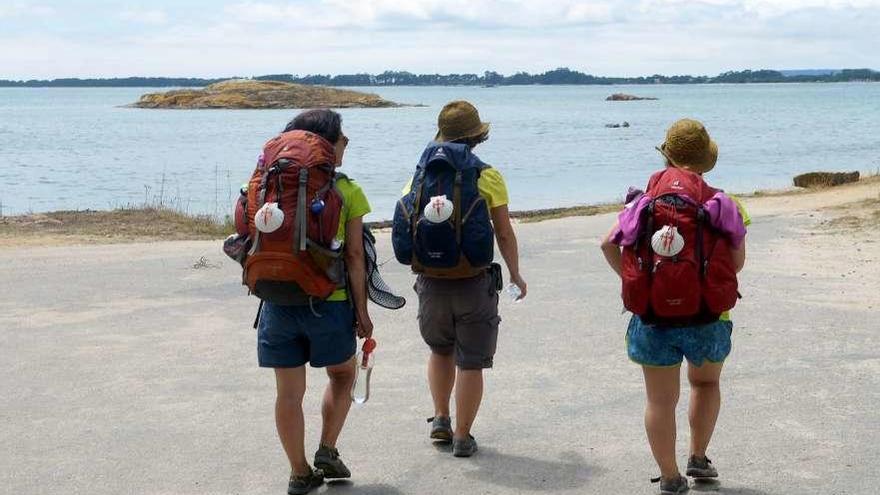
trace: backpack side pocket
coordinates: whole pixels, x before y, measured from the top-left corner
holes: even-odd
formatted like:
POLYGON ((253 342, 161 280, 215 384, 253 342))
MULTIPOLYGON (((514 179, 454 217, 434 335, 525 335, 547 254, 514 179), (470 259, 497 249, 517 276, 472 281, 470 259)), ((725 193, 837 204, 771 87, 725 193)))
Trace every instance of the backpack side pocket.
POLYGON ((478 195, 462 218, 462 236, 461 251, 472 267, 488 267, 494 259, 494 231, 491 221, 487 204, 483 197, 478 195))
POLYGON ((392 226, 392 243, 395 256, 399 263, 406 265, 411 265, 413 256, 413 243, 412 220, 413 208, 411 195, 407 195, 398 201, 395 210, 392 226))

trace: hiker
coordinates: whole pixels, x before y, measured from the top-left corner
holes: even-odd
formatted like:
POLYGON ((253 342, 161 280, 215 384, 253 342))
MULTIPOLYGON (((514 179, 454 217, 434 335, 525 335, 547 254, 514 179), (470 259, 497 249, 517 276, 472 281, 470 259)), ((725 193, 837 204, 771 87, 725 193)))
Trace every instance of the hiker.
POLYGON ((698 479, 716 478, 719 473, 705 454, 720 410, 719 380, 723 362, 730 352, 732 325, 728 314, 738 298, 736 275, 745 264, 745 228, 751 220, 739 202, 704 183, 703 175, 713 169, 717 161, 718 149, 703 125, 696 120, 685 119, 675 122, 668 130, 665 142, 657 148, 666 159, 665 169, 652 175, 646 191, 631 190, 626 206, 600 246, 609 265, 622 278, 624 306, 633 313, 625 336, 630 360, 642 366, 647 398, 645 425, 651 450, 660 469, 660 494, 684 493, 689 490, 688 479, 679 473, 675 450, 676 428, 675 412, 680 390, 680 367, 684 358, 688 360, 690 447, 686 475, 698 479))
POLYGON ((282 134, 267 143, 248 188, 246 220, 255 219, 249 229, 251 246, 245 263, 245 281, 252 292, 262 299, 258 320, 258 366, 274 369, 277 388, 275 416, 278 435, 291 465, 288 494, 305 494, 322 483, 324 478, 348 478, 352 475, 335 448, 351 404, 351 389, 355 375, 356 337, 369 338, 374 330, 368 310, 362 218, 371 210, 367 198, 356 183, 336 170, 341 164, 349 140, 342 132, 340 114, 330 110, 309 110, 301 113, 288 124, 282 134), (302 400, 306 389, 306 364, 326 369, 329 381, 323 396, 321 437, 312 468, 305 455, 302 400))
POLYGON ((495 240, 507 265, 511 282, 516 286, 521 300, 527 293, 527 284, 520 274, 517 242, 508 211, 508 193, 501 172, 483 162, 472 152, 475 147, 489 138, 489 124, 481 121, 477 109, 466 101, 453 101, 445 106, 439 114, 437 135, 424 151, 412 180, 405 188, 395 211, 392 236, 395 255, 401 263, 409 265, 418 276, 414 288, 419 297, 419 326, 422 337, 431 350, 427 375, 434 406, 434 416, 428 420, 431 424, 430 439, 442 442, 451 442, 455 457, 469 457, 477 451, 477 444, 471 432, 483 395, 483 369, 492 368, 500 319, 498 315, 498 293, 502 286, 500 265, 493 263, 495 240), (450 398, 454 389, 456 406, 454 431, 450 415, 450 398))

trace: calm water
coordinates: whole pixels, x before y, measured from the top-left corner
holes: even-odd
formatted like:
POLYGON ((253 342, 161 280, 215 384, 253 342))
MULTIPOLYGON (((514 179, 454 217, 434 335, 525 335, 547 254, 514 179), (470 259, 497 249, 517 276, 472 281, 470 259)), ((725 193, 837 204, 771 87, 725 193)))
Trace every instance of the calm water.
MULTIPOLYGON (((410 175, 423 145, 434 135, 437 111, 449 99, 464 98, 474 102, 493 127, 490 141, 477 148, 481 158, 505 172, 514 210, 582 204, 619 199, 628 185, 642 185, 662 161, 653 147, 662 141, 666 127, 677 118, 689 116, 703 120, 720 146, 719 164, 709 177, 711 183, 734 192, 787 186, 794 174, 821 169, 874 171, 880 167, 880 84, 790 84, 630 87, 371 88, 375 92, 398 102, 426 104, 424 108, 343 110, 345 132, 352 138, 343 169, 363 186, 374 208, 372 219, 389 218, 401 187, 410 175), (604 98, 615 91, 658 97, 660 101, 604 102, 604 98), (632 128, 607 130, 604 124, 628 121, 632 128)), ((0 89, 0 197, 4 214, 135 205, 160 200, 191 212, 224 214, 237 186, 248 178, 263 142, 281 129, 296 111, 150 110, 119 108, 153 89, 0 89)))

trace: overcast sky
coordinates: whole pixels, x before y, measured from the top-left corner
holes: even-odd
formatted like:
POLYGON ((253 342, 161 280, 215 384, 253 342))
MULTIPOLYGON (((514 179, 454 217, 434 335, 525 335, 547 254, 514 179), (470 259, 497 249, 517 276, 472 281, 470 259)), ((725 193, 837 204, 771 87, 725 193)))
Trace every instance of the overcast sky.
POLYGON ((94 0, 0 0, 0 79, 131 76, 186 76, 213 77, 237 75, 380 72, 387 69, 427 73, 458 73, 494 70, 507 74, 519 71, 540 72, 562 66, 598 75, 709 74, 748 68, 807 68, 880 67, 880 0, 626 0, 571 1, 445 0, 177 1, 119 2, 94 0))

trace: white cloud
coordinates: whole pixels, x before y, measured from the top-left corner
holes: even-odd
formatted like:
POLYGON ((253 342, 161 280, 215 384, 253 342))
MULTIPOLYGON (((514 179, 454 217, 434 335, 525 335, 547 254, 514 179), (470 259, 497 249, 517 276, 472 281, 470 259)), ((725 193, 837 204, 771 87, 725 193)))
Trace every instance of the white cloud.
POLYGON ((638 10, 644 14, 680 14, 688 11, 701 10, 709 15, 714 11, 724 10, 744 13, 762 19, 767 19, 799 11, 812 10, 834 10, 880 8, 880 0, 640 0, 638 10))
POLYGON ((613 4, 608 2, 585 2, 573 0, 548 0, 540 2, 528 2, 504 0, 321 0, 305 3, 251 1, 235 3, 224 8, 231 20, 255 23, 277 23, 295 21, 301 26, 316 28, 337 28, 346 26, 364 28, 383 28, 401 30, 416 28, 425 23, 441 24, 460 23, 468 25, 519 28, 532 28, 590 22, 606 22, 610 20, 613 4))
MULTIPOLYGON (((175 8, 105 13, 108 22, 148 22, 137 29, 114 29, 99 33, 81 31, 75 36, 43 29, 42 23, 11 22, 17 31, 0 31, 0 66, 9 71, 0 77, 17 78, 79 76, 165 75, 220 76, 289 72, 297 74, 375 72, 392 69, 420 72, 542 71, 562 66, 599 75, 716 74, 724 70, 752 68, 877 67, 875 31, 880 22, 880 0, 603 0, 592 2, 569 0, 524 1, 504 0, 312 0, 306 1, 232 0, 196 15, 175 15, 175 8)), ((11 4, 20 11, 30 3, 1 0, 0 12, 8 12, 11 4)), ((65 29, 77 26, 65 13, 65 29)))
POLYGON ((134 9, 131 9, 120 12, 119 18, 125 21, 133 22, 151 25, 161 25, 167 23, 168 17, 165 11, 157 9, 146 10, 134 9))
POLYGON ((4 4, 0 4, 0 19, 18 17, 26 17, 30 16, 37 17, 43 17, 55 15, 55 9, 49 6, 23 1, 10 1, 4 0, 4 4))

